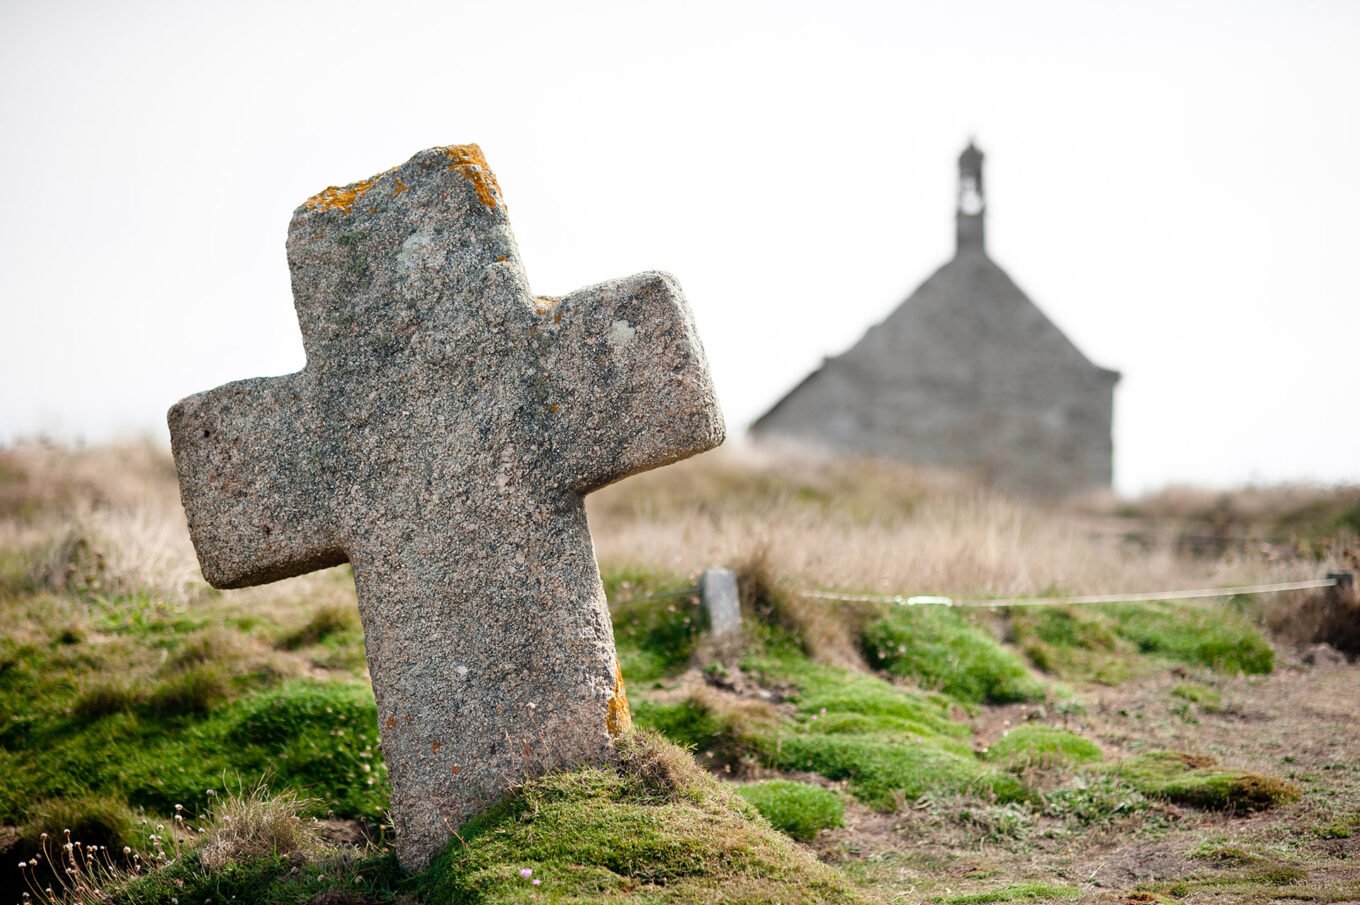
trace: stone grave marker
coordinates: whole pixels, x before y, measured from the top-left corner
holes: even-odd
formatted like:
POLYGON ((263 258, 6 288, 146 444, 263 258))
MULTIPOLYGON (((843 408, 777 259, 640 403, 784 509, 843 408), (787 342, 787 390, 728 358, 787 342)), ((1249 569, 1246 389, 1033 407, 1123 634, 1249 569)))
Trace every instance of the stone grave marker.
POLYGON ((736 573, 730 569, 712 568, 702 572, 699 579, 700 598, 708 617, 710 636, 717 642, 726 643, 739 640, 741 632, 741 618, 738 581, 736 573))
POLYGON ((614 481, 715 447, 725 434, 701 345, 679 287, 668 274, 647 273, 590 287, 561 298, 534 297, 520 262, 500 188, 477 145, 433 148, 372 179, 320 193, 295 210, 286 248, 308 364, 297 374, 236 382, 181 400, 168 415, 183 504, 203 574, 218 589, 256 585, 347 562, 352 564, 389 775, 398 854, 407 868, 425 865, 463 822, 526 776, 610 758, 613 738, 631 725, 623 682, 583 504, 583 495, 614 481))

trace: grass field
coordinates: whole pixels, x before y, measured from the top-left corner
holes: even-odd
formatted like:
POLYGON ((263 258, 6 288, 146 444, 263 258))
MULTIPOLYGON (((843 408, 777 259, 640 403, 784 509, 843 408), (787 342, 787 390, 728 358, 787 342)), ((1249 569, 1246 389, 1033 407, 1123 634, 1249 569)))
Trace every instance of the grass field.
POLYGON ((1316 593, 1221 601, 972 612, 807 600, 805 589, 986 597, 1115 592, 1311 578, 1357 565, 1360 490, 1293 487, 1210 494, 1181 490, 1127 503, 1095 499, 1058 507, 1012 500, 935 475, 876 464, 713 454, 607 488, 590 500, 590 515, 636 721, 650 732, 626 744, 617 766, 535 779, 468 827, 428 872, 403 878, 388 850, 387 784, 348 566, 242 592, 214 592, 198 576, 167 455, 145 447, 74 450, 29 445, 0 452, 0 798, 0 902, 34 896, 65 901, 306 903, 567 901, 648 902, 1208 902, 1360 899, 1360 670, 1327 648, 1299 655, 1317 640, 1360 652, 1360 612, 1353 599, 1316 593), (646 599, 690 586, 702 567, 738 568, 746 623, 742 649, 717 653, 705 643, 702 611, 693 595, 646 599))

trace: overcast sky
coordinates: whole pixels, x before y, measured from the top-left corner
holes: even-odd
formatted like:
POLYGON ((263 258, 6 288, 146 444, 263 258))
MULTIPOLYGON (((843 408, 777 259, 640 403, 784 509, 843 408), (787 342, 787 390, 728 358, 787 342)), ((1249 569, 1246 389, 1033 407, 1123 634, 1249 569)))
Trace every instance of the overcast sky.
POLYGON ((664 269, 677 275, 692 305, 734 436, 826 356, 844 351, 952 254, 956 155, 972 134, 986 153, 992 255, 1094 362, 1124 372, 1116 397, 1116 483, 1126 493, 1178 482, 1360 481, 1357 345, 1360 328, 1360 2, 919 3, 737 2, 135 3, 0 0, 0 442, 39 433, 97 441, 135 431, 165 437, 164 410, 179 397, 237 378, 294 371, 304 363, 283 248, 290 211, 319 188, 361 180, 433 145, 479 142, 498 175, 534 290, 552 296, 633 271, 664 269))

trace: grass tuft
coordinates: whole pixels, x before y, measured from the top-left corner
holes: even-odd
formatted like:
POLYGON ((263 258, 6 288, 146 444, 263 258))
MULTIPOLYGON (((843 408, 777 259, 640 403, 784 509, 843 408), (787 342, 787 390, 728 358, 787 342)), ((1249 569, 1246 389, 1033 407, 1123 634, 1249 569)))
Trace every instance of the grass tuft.
POLYGON ((1171 691, 1172 696, 1200 706, 1204 710, 1210 712, 1217 712, 1222 710, 1222 695, 1213 688, 1195 683, 1183 683, 1175 686, 1171 691))
POLYGON ((124 679, 109 677, 99 677, 91 680, 80 690, 72 706, 73 714, 81 720, 91 720, 119 713, 130 712, 143 703, 143 695, 124 679))
POLYGON ((318 608, 303 626, 283 636, 279 642, 279 647, 285 650, 294 650, 318 644, 328 639, 338 635, 360 631, 358 612, 352 606, 325 605, 318 608))
POLYGON ((290 790, 271 797, 262 784, 247 792, 219 797, 209 816, 208 827, 198 852, 201 865, 208 870, 218 870, 255 859, 287 857, 295 862, 308 860, 322 851, 322 842, 312 821, 303 819, 303 813, 314 810, 316 802, 302 799, 290 790))
POLYGON ((229 694, 229 685, 223 673, 215 667, 199 665, 175 672, 160 681, 147 696, 146 704, 153 713, 163 718, 190 715, 205 715, 225 701, 229 694))

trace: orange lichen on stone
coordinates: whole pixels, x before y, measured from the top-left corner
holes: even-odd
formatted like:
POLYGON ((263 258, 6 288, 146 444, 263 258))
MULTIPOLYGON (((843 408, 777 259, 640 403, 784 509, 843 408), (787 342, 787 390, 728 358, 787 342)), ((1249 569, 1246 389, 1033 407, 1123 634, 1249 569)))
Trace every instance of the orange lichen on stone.
MULTIPOLYGON (((556 310, 561 301, 561 297, 535 297, 533 301, 537 313, 541 315, 546 315, 556 310)), ((557 320, 560 320, 560 316, 557 320)))
POLYGON ((400 179, 398 178, 393 180, 395 184, 393 194, 398 195, 406 191, 409 191, 409 187, 400 179))
POLYGON ((390 732, 394 730, 396 726, 396 716, 389 716, 385 723, 385 727, 386 731, 390 732))
POLYGON ((475 144, 447 146, 440 149, 452 162, 448 168, 451 171, 457 171, 471 183, 480 201, 488 208, 496 208, 500 205, 501 190, 479 146, 475 144))
POLYGON ((357 199, 369 191, 373 186, 374 180, 366 180, 344 187, 330 187, 308 199, 304 205, 311 209, 348 211, 357 199))
POLYGON ((438 754, 443 745, 441 741, 435 740, 432 744, 432 754, 438 754))
POLYGON ((450 766, 450 774, 457 774, 459 771, 459 766, 455 764, 450 766))
POLYGON ((613 693, 608 702, 606 717, 606 729, 611 736, 617 737, 631 730, 633 726, 630 709, 628 704, 620 662, 616 658, 615 669, 615 681, 613 693))

